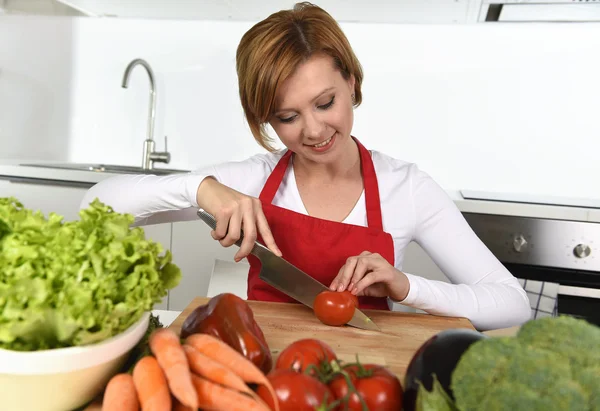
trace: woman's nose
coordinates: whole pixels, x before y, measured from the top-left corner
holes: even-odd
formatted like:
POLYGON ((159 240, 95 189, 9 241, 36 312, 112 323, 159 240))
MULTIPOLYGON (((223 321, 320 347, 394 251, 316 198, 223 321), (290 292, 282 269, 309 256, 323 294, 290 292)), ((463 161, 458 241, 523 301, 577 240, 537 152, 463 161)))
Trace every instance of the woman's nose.
POLYGON ((305 116, 304 135, 308 138, 317 138, 321 137, 324 132, 326 128, 324 122, 317 116, 313 114, 305 116))

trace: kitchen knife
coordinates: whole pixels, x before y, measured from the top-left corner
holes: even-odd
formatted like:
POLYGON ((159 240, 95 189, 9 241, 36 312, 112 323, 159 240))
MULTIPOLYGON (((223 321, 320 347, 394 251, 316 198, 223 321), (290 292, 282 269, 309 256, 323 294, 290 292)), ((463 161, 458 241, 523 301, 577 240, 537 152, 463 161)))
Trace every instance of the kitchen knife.
MULTIPOLYGON (((321 292, 330 289, 317 280, 302 271, 284 259, 276 255, 266 247, 256 240, 251 253, 261 260, 261 270, 259 274, 259 278, 280 291, 312 309, 315 297, 321 292)), ((367 316, 356 307, 353 317, 347 324, 358 328, 376 331, 380 331, 379 327, 367 316)), ((210 227, 214 230, 216 227, 216 221, 212 215, 201 209, 196 214, 210 227)), ((243 239, 243 233, 242 232, 240 238, 235 244, 240 247, 243 239)))

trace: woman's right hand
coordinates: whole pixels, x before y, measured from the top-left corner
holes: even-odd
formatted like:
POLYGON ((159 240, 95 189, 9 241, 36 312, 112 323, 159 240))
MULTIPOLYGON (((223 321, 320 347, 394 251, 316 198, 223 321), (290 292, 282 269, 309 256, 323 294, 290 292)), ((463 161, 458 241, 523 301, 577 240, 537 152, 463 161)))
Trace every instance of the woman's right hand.
POLYGON ((263 211, 261 203, 259 199, 245 195, 220 183, 212 177, 206 177, 198 187, 196 199, 198 206, 214 216, 216 221, 216 229, 211 231, 212 237, 225 247, 229 247, 237 242, 241 236, 242 229, 244 237, 240 247, 234 258, 237 263, 251 252, 259 232, 266 246, 278 256, 283 255, 276 244, 263 211))

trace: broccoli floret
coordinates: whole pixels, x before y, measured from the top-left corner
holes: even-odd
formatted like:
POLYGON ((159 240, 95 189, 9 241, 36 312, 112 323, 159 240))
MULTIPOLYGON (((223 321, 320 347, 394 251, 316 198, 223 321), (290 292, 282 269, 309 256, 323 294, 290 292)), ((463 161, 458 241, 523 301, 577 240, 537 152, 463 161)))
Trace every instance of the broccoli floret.
POLYGON ((521 344, 547 349, 567 357, 573 367, 586 367, 600 364, 600 327, 593 326, 586 321, 567 316, 548 317, 525 323, 517 334, 517 338, 521 344))
POLYGON ((584 321, 570 317, 559 317, 530 321, 523 326, 516 337, 505 337, 480 340, 471 345, 461 358, 452 374, 451 386, 457 408, 462 411, 479 410, 493 411, 542 410, 600 410, 600 329, 584 321))

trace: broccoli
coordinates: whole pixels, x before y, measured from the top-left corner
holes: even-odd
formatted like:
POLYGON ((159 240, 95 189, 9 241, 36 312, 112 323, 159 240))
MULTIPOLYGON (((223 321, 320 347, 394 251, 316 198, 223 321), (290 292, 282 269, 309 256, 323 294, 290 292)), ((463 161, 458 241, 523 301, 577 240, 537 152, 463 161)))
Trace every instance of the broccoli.
POLYGON ((422 410, 455 409, 460 411, 483 410, 490 411, 517 410, 538 411, 565 410, 600 411, 600 328, 574 317, 560 316, 529 321, 521 327, 516 336, 483 339, 472 344, 461 357, 452 373, 450 385, 454 398, 454 405, 448 406, 449 397, 441 398, 440 389, 429 392, 422 386, 418 392, 421 399, 422 410), (446 403, 440 408, 431 407, 436 404, 446 403))

